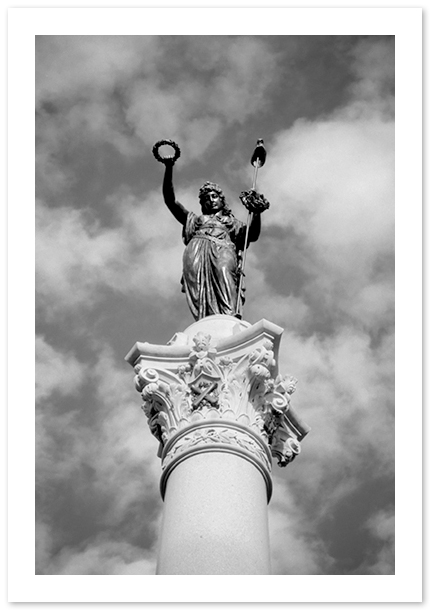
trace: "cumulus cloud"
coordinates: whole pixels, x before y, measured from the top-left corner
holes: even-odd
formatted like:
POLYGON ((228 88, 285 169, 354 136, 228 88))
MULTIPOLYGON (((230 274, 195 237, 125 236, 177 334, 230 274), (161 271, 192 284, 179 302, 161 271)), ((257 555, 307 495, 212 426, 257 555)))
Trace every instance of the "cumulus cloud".
POLYGON ((356 78, 350 89, 353 101, 346 109, 348 116, 378 116, 383 119, 392 120, 394 116, 394 85, 395 69, 394 38, 386 40, 374 41, 370 39, 361 41, 350 50, 355 61, 352 65, 356 78))
POLYGON ((143 201, 130 194, 119 193, 110 197, 110 204, 122 212, 115 228, 102 227, 84 212, 66 206, 52 209, 39 200, 36 213, 36 275, 37 291, 47 310, 82 307, 89 308, 103 298, 102 288, 107 288, 120 293, 135 294, 152 299, 172 294, 178 289, 181 270, 180 262, 183 248, 180 237, 180 226, 173 221, 166 222, 170 215, 161 201, 161 194, 152 193, 143 201), (177 264, 164 264, 163 261, 177 261, 177 264))
MULTIPOLYGON (((180 140, 184 147, 183 161, 199 158, 219 136, 221 129, 235 123, 241 123, 263 106, 265 92, 273 84, 276 73, 276 60, 262 40, 245 37, 192 37, 183 42, 182 37, 132 36, 92 36, 48 37, 40 36, 36 43, 36 101, 40 120, 48 113, 49 122, 56 120, 58 135, 71 147, 79 145, 86 141, 107 142, 126 155, 140 154, 157 140, 167 137, 180 140), (178 58, 182 61, 175 71, 178 58), (189 61, 182 62, 185 53, 189 61)), ((42 171, 48 169, 54 175, 60 172, 55 162, 50 140, 43 138, 39 144, 38 160, 42 171), (47 158, 52 165, 46 168, 47 158)))
POLYGON ((38 547, 38 556, 36 560, 36 573, 60 575, 154 575, 154 553, 125 542, 108 540, 99 537, 78 548, 63 547, 53 560, 42 556, 43 551, 40 543, 38 547), (37 570, 41 565, 44 572, 37 570))
POLYGON ((271 544, 271 566, 272 574, 316 574, 329 573, 335 561, 328 554, 323 542, 318 536, 315 529, 315 524, 310 521, 294 500, 294 493, 287 484, 283 484, 280 480, 276 480, 273 496, 269 508, 269 532, 271 544))
POLYGON ((139 71, 148 74, 154 71, 157 52, 157 37, 137 36, 38 36, 36 42, 36 102, 37 106, 47 101, 74 101, 95 92, 111 92, 114 88, 127 81, 139 71))
MULTIPOLYGON (((393 276, 394 232, 394 122, 380 106, 388 99, 392 102, 392 93, 386 82, 393 76, 390 43, 376 43, 364 42, 354 51, 356 58, 352 68, 360 78, 351 88, 351 98, 348 104, 321 119, 311 121, 300 118, 291 128, 278 134, 270 151, 270 161, 261 173, 260 188, 272 202, 272 206, 262 219, 266 226, 286 229, 280 238, 300 246, 300 251, 290 249, 288 253, 306 275, 305 302, 307 293, 322 299, 327 308, 353 317, 367 326, 373 321, 380 324, 387 313, 391 313, 394 293, 393 276), (350 112, 358 101, 363 111, 350 112), (384 64, 379 68, 378 59, 384 64)), ((281 241, 274 239, 276 249, 285 248, 281 241)), ((285 286, 281 281, 277 290, 282 293, 285 286)), ((269 267, 266 260, 266 271, 270 272, 277 262, 269 267)))
POLYGON ((150 433, 143 412, 139 407, 139 396, 130 381, 133 374, 132 368, 120 367, 110 347, 101 350, 98 363, 94 370, 94 376, 100 408, 99 414, 101 429, 98 452, 93 455, 93 464, 99 472, 98 483, 107 491, 117 489, 121 493, 116 493, 112 510, 113 518, 116 506, 120 515, 122 509, 136 500, 136 496, 146 493, 150 498, 157 494, 160 461, 157 456, 158 442, 150 433), (141 475, 144 467, 145 476, 141 475))
MULTIPOLYGON (((223 128, 236 122, 240 123, 264 105, 264 93, 273 81, 275 73, 275 60, 263 42, 255 39, 217 38, 208 41, 208 37, 194 37, 187 49, 188 67, 181 64, 180 73, 175 75, 167 82, 140 80, 134 83, 128 98, 127 118, 144 141, 161 139, 160 126, 174 139, 184 143, 185 159, 195 159, 205 152, 223 128), (208 73, 214 72, 213 78, 208 78, 208 73)), ((182 45, 175 40, 172 51, 182 52, 182 45)))
POLYGON ((154 557, 147 547, 152 545, 157 533, 161 502, 158 491, 159 459, 156 455, 158 444, 149 432, 144 414, 139 408, 139 399, 132 385, 130 372, 118 366, 109 348, 99 346, 99 359, 91 374, 91 392, 80 397, 86 408, 62 412, 57 401, 48 402, 38 412, 36 426, 38 452, 36 477, 38 490, 44 490, 43 495, 39 496, 36 525, 37 537, 37 571, 41 574, 69 573, 78 574, 128 574, 153 572, 154 557), (51 510, 50 499, 55 489, 62 491, 56 502, 65 515, 55 529, 49 526, 51 510), (84 501, 85 508, 80 520, 66 518, 71 506, 84 501), (94 534, 89 538, 86 523, 93 523, 94 534))
POLYGON ((290 131, 279 135, 271 151, 273 158, 267 171, 263 174, 265 183, 280 191, 276 207, 269 216, 270 223, 282 226, 293 221, 296 229, 305 234, 310 233, 310 239, 321 249, 331 247, 336 248, 364 241, 372 246, 392 225, 393 165, 393 126, 384 122, 372 121, 349 122, 338 120, 328 120, 323 122, 312 122, 298 121, 290 131))
MULTIPOLYGON (((328 311, 353 317, 367 327, 381 323, 387 313, 391 313, 394 293, 393 261, 394 215, 394 129, 391 123, 358 121, 354 124, 333 120, 322 123, 296 124, 290 131, 280 135, 274 147, 272 163, 264 175, 262 190, 269 192, 274 204, 263 220, 269 226, 282 227, 300 237, 300 254, 292 253, 293 261, 299 257, 302 271, 308 277, 302 294, 314 299, 316 294, 328 311)), ((288 275, 277 287, 280 293, 288 287, 288 275)), ((289 240, 289 235, 284 233, 284 239, 289 240)))
POLYGON ((276 318, 290 328, 292 323, 299 334, 311 334, 317 328, 319 332, 330 333, 352 323, 358 330, 371 333, 372 337, 382 329, 392 332, 394 292, 394 122, 381 109, 380 102, 393 97, 387 82, 392 76, 391 43, 363 41, 353 52, 355 59, 351 69, 359 78, 350 89, 351 98, 348 104, 317 120, 299 120, 289 129, 279 133, 270 151, 270 161, 261 172, 260 186, 272 203, 270 210, 263 215, 263 229, 268 235, 264 246, 256 245, 257 256, 249 255, 248 295, 256 295, 248 305, 253 316, 259 311, 272 310, 276 318), (363 102, 369 112, 349 114, 349 110, 358 101, 363 102))
MULTIPOLYGON (((374 463, 373 472, 375 476, 393 472, 393 436, 394 430, 393 373, 387 374, 387 361, 393 365, 392 354, 393 345, 391 339, 383 342, 379 348, 372 350, 367 335, 345 331, 324 339, 313 337, 305 340, 291 333, 284 334, 280 361, 285 371, 299 377, 299 386, 294 397, 299 414, 303 414, 312 431, 304 442, 306 450, 300 457, 301 462, 300 475, 303 479, 302 484, 311 494, 317 494, 328 487, 341 486, 347 481, 347 492, 352 478, 357 481, 361 479, 360 468, 370 460, 374 463), (324 461, 317 459, 320 454, 324 455, 324 461), (349 477, 342 478, 347 472, 349 477)), ((322 508, 333 499, 328 494, 321 497, 320 504, 322 508)), ((297 469, 288 475, 294 477, 297 469)))
POLYGON ((364 526, 370 533, 376 542, 378 550, 375 556, 369 556, 359 568, 359 573, 379 575, 384 574, 395 574, 395 522, 394 511, 388 510, 381 510, 371 516, 364 526))
POLYGON ((53 391, 57 391, 59 394, 66 395, 77 393, 85 377, 85 367, 72 354, 65 354, 60 351, 56 350, 41 336, 36 336, 36 400, 40 400, 49 396, 53 391))

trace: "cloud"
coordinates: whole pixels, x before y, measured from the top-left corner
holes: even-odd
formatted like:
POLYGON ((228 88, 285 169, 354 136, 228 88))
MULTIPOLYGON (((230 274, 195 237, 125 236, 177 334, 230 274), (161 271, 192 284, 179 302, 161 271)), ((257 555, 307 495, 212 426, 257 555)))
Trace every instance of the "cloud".
POLYGON ((155 574, 155 553, 125 542, 111 540, 99 537, 77 548, 65 547, 53 558, 43 561, 43 573, 37 570, 41 557, 39 554, 39 563, 36 561, 36 573, 60 575, 149 575, 155 574))
POLYGON ((64 396, 78 393, 85 378, 85 367, 72 354, 65 354, 60 351, 56 350, 50 345, 46 341, 42 336, 36 336, 36 400, 46 399, 54 391, 64 396))
POLYGON ((337 108, 330 114, 314 120, 299 119, 289 128, 278 133, 269 151, 270 160, 260 172, 259 188, 271 202, 271 207, 263 216, 263 245, 252 246, 259 253, 256 259, 249 257, 248 303, 251 295, 256 295, 256 302, 249 305, 251 314, 255 315, 274 304, 274 313, 290 326, 292 321, 298 331, 307 334, 317 331, 332 332, 339 325, 352 324, 373 334, 392 326, 394 295, 394 121, 387 109, 393 98, 392 85, 392 42, 365 40, 353 49, 352 71, 358 78, 349 89, 350 97, 347 104, 337 108))
POLYGON ((98 230, 96 225, 85 219, 84 214, 76 210, 66 207, 50 209, 39 201, 36 210, 36 276, 37 290, 40 295, 49 298, 51 308, 55 303, 52 297, 60 299, 62 305, 74 306, 80 302, 91 299, 95 287, 100 283, 99 273, 106 278, 109 273, 108 268, 115 261, 120 261, 124 254, 121 236, 118 232, 98 230))
MULTIPOLYGON (((180 141, 184 151, 182 163, 198 158, 206 152, 223 130, 235 123, 241 123, 265 105, 265 93, 276 81, 276 59, 263 40, 245 37, 189 37, 183 42, 182 37, 132 36, 39 36, 36 41, 36 96, 39 119, 48 130, 55 124, 60 139, 73 149, 88 141, 111 144, 123 155, 139 155, 157 140, 167 137, 180 141), (184 53, 189 58, 188 64, 182 63, 184 53), (181 61, 180 68, 173 69, 179 57, 181 61)), ((48 169, 54 175, 59 173, 51 140, 42 135, 37 148, 40 171, 48 169), (49 158, 50 168, 45 166, 49 158)))
POLYGON ((372 116, 376 115, 383 119, 392 120, 394 116, 394 89, 395 67, 395 43, 394 38, 375 41, 370 38, 361 41, 352 48, 351 53, 355 60, 352 66, 356 76, 356 81, 351 85, 350 92, 354 101, 347 109, 347 114, 352 117, 357 116, 372 116))
POLYGON ((303 292, 320 296, 327 307, 349 315, 353 314, 367 326, 372 319, 369 314, 375 314, 378 322, 391 307, 394 289, 393 280, 394 195, 394 132, 392 124, 360 121, 353 124, 333 120, 322 123, 298 123, 290 130, 279 136, 272 152, 272 161, 260 188, 269 193, 273 204, 263 219, 268 226, 284 227, 300 236, 301 265, 308 278, 303 292))
POLYGON ((341 264, 341 257, 335 253, 366 247, 374 248, 386 245, 392 236, 394 180, 393 167, 394 154, 393 147, 394 139, 393 124, 384 122, 368 121, 345 122, 336 119, 322 122, 297 121, 291 130, 279 134, 271 151, 271 163, 262 176, 261 188, 266 190, 270 188, 273 205, 267 216, 267 223, 279 226, 292 225, 297 232, 306 237, 331 264, 341 264))
POLYGON ((69 404, 75 400, 79 401, 88 378, 88 366, 70 353, 65 353, 53 347, 41 336, 36 336, 36 479, 37 485, 52 487, 57 481, 65 480, 78 470, 88 439, 88 430, 78 430, 78 423, 79 411, 78 407, 71 409, 64 408, 64 399, 68 398, 69 404))
POLYGON ((126 294, 135 294, 147 299, 154 299, 172 294, 178 290, 181 273, 181 259, 183 247, 180 236, 181 228, 175 221, 165 222, 170 215, 165 207, 160 194, 150 193, 143 201, 128 193, 121 192, 110 197, 108 205, 117 207, 121 212, 114 228, 103 227, 84 212, 66 206, 53 209, 38 201, 36 213, 36 284, 39 297, 45 304, 45 313, 79 307, 90 308, 103 299, 103 288, 126 294), (178 264, 163 264, 163 261, 173 261, 178 264))
POLYGON ((92 455, 92 463, 98 473, 96 486, 98 490, 111 494, 113 489, 118 491, 113 495, 109 513, 109 520, 121 518, 128 506, 143 494, 152 499, 158 496, 158 481, 160 474, 160 460, 157 456, 158 442, 150 433, 143 412, 139 407, 140 399, 133 385, 133 370, 129 367, 120 367, 111 348, 105 347, 100 350, 99 361, 94 370, 94 378, 97 390, 97 396, 100 406, 100 432, 98 451, 92 455))
POLYGON ((157 37, 139 36, 36 36, 36 102, 38 106, 46 101, 60 101, 67 104, 94 94, 110 93, 122 83, 126 82, 138 72, 151 73, 155 68, 158 51, 157 37))
POLYGON ((342 473, 349 472, 348 477, 361 478, 360 467, 371 459, 374 463, 373 476, 386 475, 393 472, 394 404, 393 344, 391 338, 384 340, 378 348, 372 349, 367 334, 345 331, 324 339, 311 338, 303 339, 289 332, 284 334, 280 360, 283 371, 299 378, 299 384, 293 401, 297 411, 311 427, 312 431, 304 441, 304 450, 300 457, 303 485, 316 494, 328 485, 343 485, 342 473), (324 454, 324 462, 318 458, 324 454))
MULTIPOLYGON (((155 70, 159 51, 158 38, 151 36, 36 36, 36 108, 37 114, 36 129, 37 135, 36 148, 37 176, 38 196, 43 197, 48 192, 52 193, 50 186, 52 177, 56 178, 58 186, 64 185, 64 164, 57 154, 66 148, 70 151, 83 150, 85 145, 110 144, 122 155, 133 156, 140 154, 142 147, 125 119, 125 110, 122 97, 125 90, 134 79, 151 77, 155 70)), ((69 181, 76 177, 69 166, 69 181)))
POLYGON ((264 42, 255 38, 243 38, 239 37, 226 46, 222 38, 217 42, 223 49, 223 53, 216 67, 221 70, 214 80, 208 99, 209 105, 216 112, 222 112, 228 122, 238 121, 242 122, 249 116, 265 106, 264 96, 268 88, 273 84, 273 80, 276 75, 276 60, 274 54, 268 50, 264 42))
MULTIPOLYGON (((275 60, 262 41, 252 39, 220 38, 196 37, 191 40, 192 54, 188 48, 190 63, 188 69, 181 64, 180 79, 175 75, 167 82, 140 80, 134 83, 128 97, 127 118, 143 141, 153 141, 167 136, 183 143, 183 160, 196 159, 206 151, 223 129, 236 122, 240 123, 263 106, 266 89, 273 83, 275 72, 275 60), (201 72, 202 54, 205 71, 201 72), (214 73, 212 78, 208 78, 208 70, 214 73)), ((181 52, 181 44, 175 52, 181 52)))
POLYGON ((38 492, 37 513, 37 570, 39 574, 86 573, 134 574, 141 570, 150 574, 154 564, 153 552, 147 550, 154 542, 158 528, 161 502, 158 489, 160 461, 157 455, 158 442, 150 434, 145 417, 139 406, 139 399, 132 383, 133 372, 119 365, 109 348, 98 345, 98 362, 91 369, 91 391, 81 395, 72 409, 64 411, 55 399, 45 402, 43 408, 38 410, 36 423, 37 465, 36 479, 38 492), (56 528, 48 525, 52 519, 52 495, 56 496, 54 514, 62 510, 61 518, 56 514, 56 528), (81 506, 80 516, 74 514, 73 506, 81 506))
POLYGON ((378 543, 379 550, 376 554, 368 557, 364 564, 360 566, 360 573, 373 574, 377 575, 386 574, 395 574, 395 523, 394 512, 390 510, 381 510, 371 516, 365 525, 366 528, 378 543))
POLYGON ((308 574, 306 575, 328 573, 333 566, 334 561, 328 554, 323 541, 316 535, 315 526, 306 516, 294 500, 294 494, 287 484, 283 484, 280 480, 277 480, 271 502, 269 506, 269 525, 271 560, 271 574, 308 574))

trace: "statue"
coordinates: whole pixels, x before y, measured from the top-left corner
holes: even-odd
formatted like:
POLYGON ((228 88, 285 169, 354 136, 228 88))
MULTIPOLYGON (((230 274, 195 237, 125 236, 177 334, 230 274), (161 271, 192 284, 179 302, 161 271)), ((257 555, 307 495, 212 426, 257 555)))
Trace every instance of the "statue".
MULTIPOLYGON (((244 302, 243 271, 246 248, 259 237, 261 228, 260 213, 269 206, 265 198, 253 189, 241 193, 241 200, 249 211, 247 225, 235 218, 227 203, 220 187, 212 182, 205 182, 199 191, 200 215, 188 210, 176 199, 173 184, 173 167, 180 154, 180 150, 177 144, 170 140, 163 140, 156 143, 153 149, 154 157, 165 165, 165 170, 162 189, 164 200, 169 210, 183 227, 182 236, 186 247, 183 256, 182 290, 185 294, 192 314, 196 320, 212 314, 221 314, 241 317, 240 309, 244 302), (160 157, 158 148, 166 143, 175 149, 175 156, 160 157)), ((256 169, 265 162, 261 157, 255 161, 256 169)), ((261 142, 260 147, 265 152, 261 142)))

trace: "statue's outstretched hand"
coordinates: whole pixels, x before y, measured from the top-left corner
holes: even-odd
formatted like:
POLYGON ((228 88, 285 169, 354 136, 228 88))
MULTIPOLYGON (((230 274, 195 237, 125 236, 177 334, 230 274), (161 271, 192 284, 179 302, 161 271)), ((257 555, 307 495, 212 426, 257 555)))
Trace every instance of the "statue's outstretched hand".
POLYGON ((261 194, 256 192, 256 191, 252 189, 248 191, 241 191, 240 198, 244 206, 251 212, 255 214, 260 214, 264 211, 269 208, 269 203, 265 197, 261 194))
POLYGON ((168 156, 170 157, 165 157, 160 160, 162 164, 163 164, 167 167, 173 167, 176 161, 175 157, 173 156, 168 156))

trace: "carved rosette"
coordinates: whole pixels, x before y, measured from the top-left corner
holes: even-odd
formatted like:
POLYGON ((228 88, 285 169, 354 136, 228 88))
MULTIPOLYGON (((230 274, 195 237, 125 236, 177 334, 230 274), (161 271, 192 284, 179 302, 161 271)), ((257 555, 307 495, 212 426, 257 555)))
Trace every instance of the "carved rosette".
POLYGON ((162 462, 161 490, 163 498, 168 475, 180 462, 197 453, 219 451, 234 453, 253 463, 261 472, 266 482, 269 499, 271 492, 271 457, 276 456, 279 466, 287 466, 300 452, 300 442, 308 431, 307 426, 300 422, 290 406, 290 398, 295 389, 297 381, 294 377, 277 375, 273 338, 264 333, 244 347, 236 340, 232 349, 224 341, 224 348, 214 345, 209 334, 198 332, 194 336, 186 357, 152 359, 152 366, 148 366, 148 359, 141 355, 134 363, 136 388, 141 394, 143 402, 142 409, 147 417, 150 430, 160 443, 159 452, 162 462))

